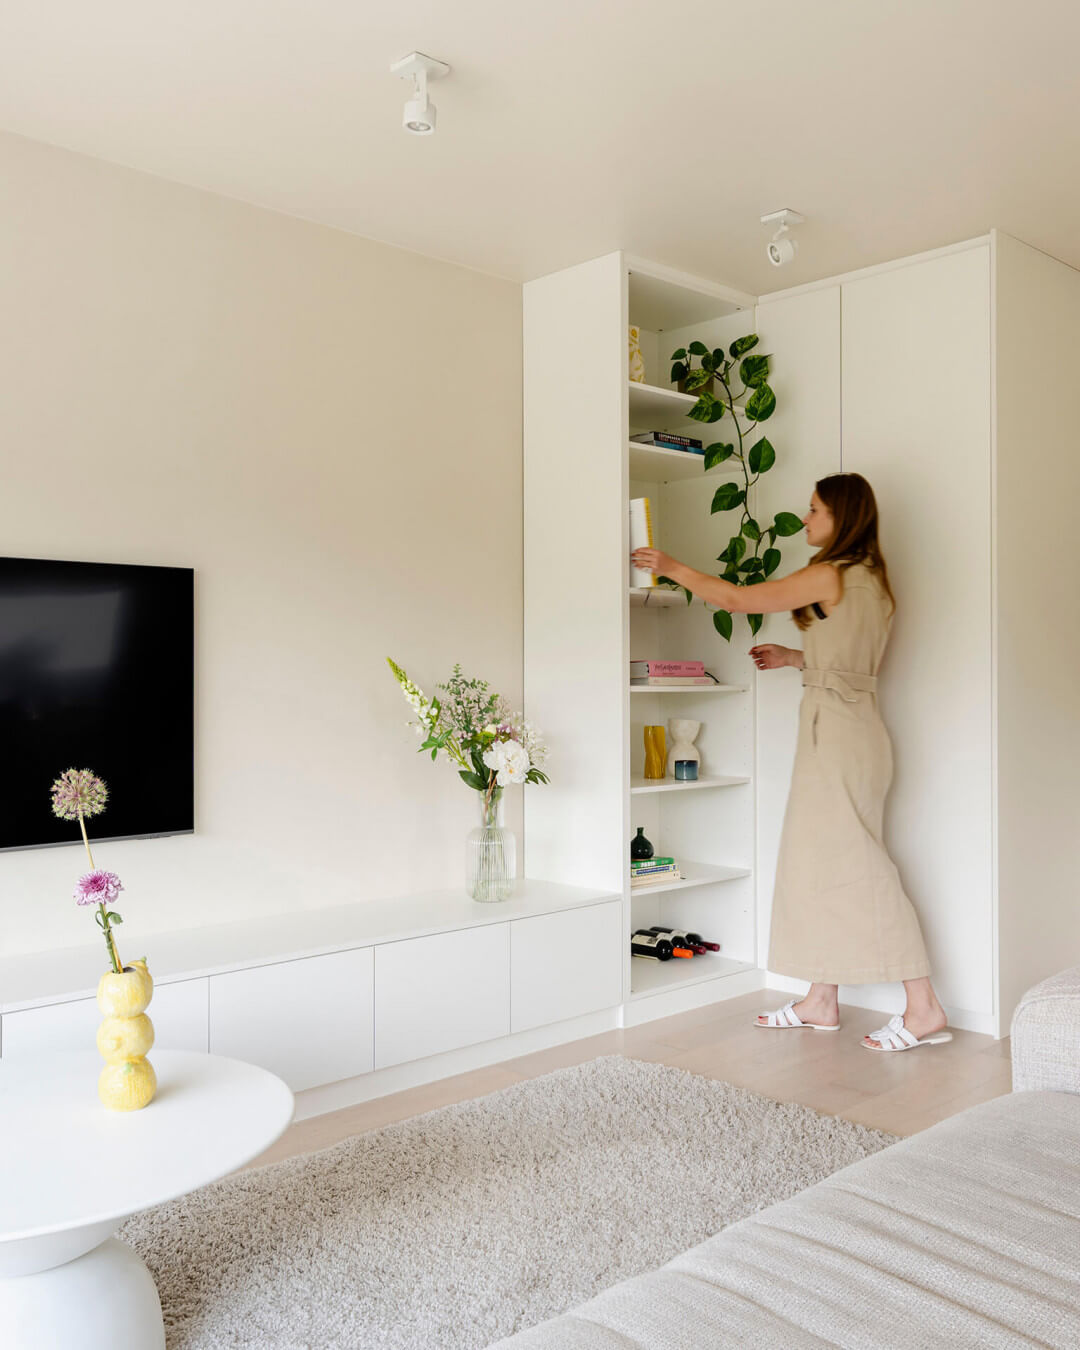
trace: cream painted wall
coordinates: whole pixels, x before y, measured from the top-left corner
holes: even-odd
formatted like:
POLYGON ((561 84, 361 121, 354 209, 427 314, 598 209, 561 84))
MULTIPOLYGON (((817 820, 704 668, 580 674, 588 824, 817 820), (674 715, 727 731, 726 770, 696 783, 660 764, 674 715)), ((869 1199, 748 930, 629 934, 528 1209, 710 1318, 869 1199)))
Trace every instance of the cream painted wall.
MULTIPOLYGON (((187 565, 198 571, 197 830, 195 836, 102 845, 95 858, 124 877, 125 948, 151 951, 154 931, 457 885, 473 806, 450 767, 417 756, 405 706, 383 660, 391 653, 426 687, 460 661, 520 704, 522 692, 521 439, 521 296, 513 284, 18 138, 0 138, 1 443, 0 546, 9 555, 187 565)), ((0 934, 7 953, 93 941, 92 924, 68 899, 83 855, 75 847, 0 854, 0 934)), ((47 805, 48 782, 24 785, 47 805)), ((507 822, 520 829, 520 788, 507 822)))

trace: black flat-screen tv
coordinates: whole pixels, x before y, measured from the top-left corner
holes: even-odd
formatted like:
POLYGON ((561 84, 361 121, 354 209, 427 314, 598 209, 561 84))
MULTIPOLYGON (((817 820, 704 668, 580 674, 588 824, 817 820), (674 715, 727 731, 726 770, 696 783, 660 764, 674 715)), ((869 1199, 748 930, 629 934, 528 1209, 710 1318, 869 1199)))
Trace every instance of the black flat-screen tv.
POLYGON ((88 827, 93 841, 186 833, 194 830, 194 572, 185 568, 0 558, 0 850, 82 842, 77 824, 52 816, 50 788, 54 780, 68 768, 92 769, 109 787, 108 807, 88 827))

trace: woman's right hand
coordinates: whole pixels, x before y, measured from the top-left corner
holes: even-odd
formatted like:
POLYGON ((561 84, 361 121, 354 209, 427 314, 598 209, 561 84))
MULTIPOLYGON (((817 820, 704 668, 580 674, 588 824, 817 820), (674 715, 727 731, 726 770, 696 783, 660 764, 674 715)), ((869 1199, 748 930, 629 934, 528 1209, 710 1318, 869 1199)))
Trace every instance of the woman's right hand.
POLYGON ((750 655, 759 670, 774 669, 796 664, 795 658, 800 657, 801 653, 778 644, 761 644, 750 649, 750 655))

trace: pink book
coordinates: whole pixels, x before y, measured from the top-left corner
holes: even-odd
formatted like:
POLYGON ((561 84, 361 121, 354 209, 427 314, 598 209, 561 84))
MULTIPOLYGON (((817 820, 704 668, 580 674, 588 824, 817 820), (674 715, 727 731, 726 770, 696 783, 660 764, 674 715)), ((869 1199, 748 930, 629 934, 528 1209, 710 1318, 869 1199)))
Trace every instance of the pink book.
POLYGON ((630 661, 630 677, 686 677, 703 676, 705 672, 704 664, 700 661, 671 660, 671 661, 658 660, 630 661))

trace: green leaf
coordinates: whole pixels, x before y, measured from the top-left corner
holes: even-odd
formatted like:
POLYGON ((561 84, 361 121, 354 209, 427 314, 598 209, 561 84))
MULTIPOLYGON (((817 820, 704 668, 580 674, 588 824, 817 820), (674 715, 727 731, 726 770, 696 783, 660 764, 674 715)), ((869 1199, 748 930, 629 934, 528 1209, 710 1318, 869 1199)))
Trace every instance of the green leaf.
POLYGON ((755 391, 745 405, 746 415, 752 420, 759 422, 766 420, 771 416, 776 406, 776 400, 775 395, 769 386, 763 383, 755 391))
POLYGON ((763 565, 762 558, 753 556, 744 560, 740 565, 740 571, 747 574, 753 574, 762 570, 763 565))
POLYGON ((726 367, 724 347, 719 347, 712 350, 712 357, 714 369, 721 370, 726 367))
POLYGON ((773 528, 782 538, 794 535, 801 531, 803 527, 801 520, 791 512, 781 512, 776 515, 773 528))
POLYGON ((706 352, 702 359, 701 365, 703 370, 709 371, 712 374, 715 370, 715 362, 711 353, 706 352))
POLYGON ((707 471, 730 458, 734 452, 734 445, 725 443, 714 443, 706 447, 704 454, 704 469, 707 471))
POLYGON ((752 636, 756 635, 759 631, 762 625, 763 619, 763 615, 759 614, 748 614, 747 617, 752 636))
POLYGON ((760 572, 756 572, 746 576, 745 585, 750 586, 763 583, 765 579, 764 575, 760 572))
POLYGON ((699 396, 699 401, 688 413, 688 418, 705 423, 712 423, 717 421, 724 415, 724 405, 710 391, 704 391, 699 396))
POLYGON ((681 347, 674 352, 673 352, 670 359, 674 361, 686 358, 687 353, 685 348, 681 347))
POLYGON ((689 393, 708 385, 712 378, 712 373, 706 369, 699 369, 697 370, 692 370, 685 376, 685 391, 689 393))
POLYGON ((677 362, 672 366, 671 373, 671 382, 676 383, 685 378, 688 372, 689 368, 684 362, 677 362))
POLYGON ((688 348, 689 354, 702 356, 708 353, 708 349, 706 345, 699 341, 694 341, 689 344, 688 348))
POLYGON ((774 544, 777 537, 777 531, 775 526, 768 529, 767 533, 770 544, 774 544))
POLYGON ((737 360, 755 347, 758 343, 759 339, 757 335, 747 335, 735 341, 729 349, 731 358, 737 360))
POLYGON ((748 456, 748 465, 751 473, 755 475, 767 472, 774 465, 776 457, 775 450, 767 438, 763 437, 750 449, 748 456))
POLYGON ((733 623, 732 616, 729 612, 720 610, 713 614, 713 623, 716 630, 725 640, 730 641, 733 629, 733 623))
POLYGON ((728 563, 738 563, 745 554, 747 545, 745 540, 740 534, 732 537, 722 554, 718 556, 717 561, 728 563))
POLYGON ((693 600, 693 592, 685 587, 684 589, 684 593, 686 597, 686 601, 688 606, 692 604, 693 600))
POLYGON ((108 912, 106 916, 111 923, 119 925, 123 923, 122 917, 117 912, 108 912))
POLYGON ((736 564, 730 564, 725 570, 722 575, 722 579, 737 584, 740 580, 740 575, 736 564))
POLYGON ((764 576, 769 576, 776 570, 781 560, 781 554, 779 550, 774 548, 770 548, 765 551, 763 558, 764 576))
POLYGON ((474 773, 470 773, 463 770, 459 770, 459 776, 466 785, 475 790, 480 791, 484 791, 487 786, 487 780, 474 773))
POLYGON ((740 364, 739 373, 744 385, 750 388, 757 388, 766 382, 769 371, 769 356, 764 353, 746 357, 740 364))
POLYGON ((746 538, 756 541, 760 539, 761 533, 758 523, 751 517, 744 522, 742 528, 742 533, 746 538))
POLYGON ((711 510, 712 514, 733 509, 743 503, 745 499, 745 491, 741 489, 734 482, 722 483, 716 490, 712 500, 711 510))

